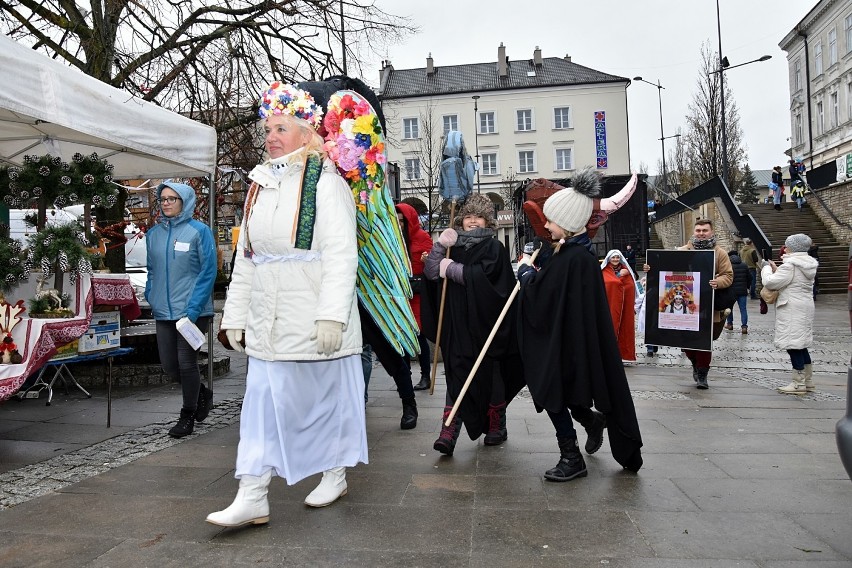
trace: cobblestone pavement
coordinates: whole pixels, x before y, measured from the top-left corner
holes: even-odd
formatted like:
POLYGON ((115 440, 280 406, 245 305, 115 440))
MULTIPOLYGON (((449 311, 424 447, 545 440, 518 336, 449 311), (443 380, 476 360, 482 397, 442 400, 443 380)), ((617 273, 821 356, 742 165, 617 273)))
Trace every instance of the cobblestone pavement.
MULTIPOLYGON (((182 439, 171 438, 163 434, 173 425, 173 418, 137 428, 91 446, 8 472, 0 474, 0 509, 7 508, 128 463, 150 454, 233 424, 238 420, 242 396, 235 396, 217 402, 204 424, 197 424, 194 434, 182 439)), ((723 375, 774 391, 790 382, 788 377, 778 375, 777 371, 790 369, 788 355, 772 346, 774 318, 757 314, 750 316, 749 334, 743 336, 738 325, 733 331, 726 331, 714 345, 713 362, 713 376, 723 375)), ((825 315, 815 332, 815 349, 810 349, 817 374, 845 374, 850 351, 849 338, 827 323, 833 317, 825 315)), ((685 358, 676 348, 662 347, 655 357, 646 357, 644 345, 637 341, 638 366, 689 366, 685 358)), ((689 400, 689 395, 679 392, 633 390, 633 400, 689 400)), ((798 399, 814 401, 846 401, 844 396, 818 390, 798 399)), ((838 296, 822 301, 833 306, 838 303, 838 296)), ((527 399, 530 395, 525 388, 519 396, 527 399)), ((627 366, 628 376, 637 367, 627 366)), ((381 373, 377 361, 373 367, 381 373)), ((740 321, 736 313, 735 324, 740 321)))

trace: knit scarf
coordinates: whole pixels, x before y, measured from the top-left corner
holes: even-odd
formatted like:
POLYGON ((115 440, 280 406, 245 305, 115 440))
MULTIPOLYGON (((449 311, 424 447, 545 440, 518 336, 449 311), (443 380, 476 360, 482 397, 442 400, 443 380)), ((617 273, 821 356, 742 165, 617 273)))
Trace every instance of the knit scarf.
POLYGON ((480 243, 495 236, 495 231, 491 228, 475 228, 475 229, 468 231, 457 230, 458 237, 455 246, 460 246, 467 250, 480 243))
POLYGON ((698 239, 692 236, 691 243, 693 249, 698 250, 711 250, 715 248, 716 244, 716 239, 715 235, 708 239, 698 239))
POLYGON ((561 248, 562 245, 577 245, 585 247, 591 254, 595 255, 594 246, 586 231, 580 234, 567 239, 560 243, 559 247, 561 248))

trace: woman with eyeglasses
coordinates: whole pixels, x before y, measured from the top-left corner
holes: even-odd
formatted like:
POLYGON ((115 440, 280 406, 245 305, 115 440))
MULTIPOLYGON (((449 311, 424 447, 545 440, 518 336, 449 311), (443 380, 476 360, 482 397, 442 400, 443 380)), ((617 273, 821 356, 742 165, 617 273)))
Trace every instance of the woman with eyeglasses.
POLYGON ((207 416, 212 405, 213 391, 202 384, 197 361, 197 354, 176 328, 177 321, 185 317, 194 323, 202 332, 206 332, 213 314, 212 291, 217 272, 217 254, 215 240, 209 226, 193 218, 196 202, 194 190, 188 185, 167 181, 156 187, 161 215, 158 223, 146 233, 146 240, 148 276, 145 296, 150 305, 155 320, 159 355, 164 371, 174 380, 181 384, 183 401, 178 421, 168 432, 171 437, 180 438, 193 433, 195 421, 202 422, 207 416))

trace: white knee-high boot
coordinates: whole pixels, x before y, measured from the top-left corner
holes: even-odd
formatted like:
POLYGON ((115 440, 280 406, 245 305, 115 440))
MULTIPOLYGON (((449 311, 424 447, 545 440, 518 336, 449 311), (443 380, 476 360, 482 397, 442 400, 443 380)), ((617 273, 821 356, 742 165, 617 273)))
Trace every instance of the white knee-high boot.
POLYGON ((250 524, 264 524, 269 522, 269 507, 267 497, 268 488, 273 472, 269 470, 260 477, 247 475, 241 477, 237 494, 232 504, 224 510, 212 513, 206 517, 206 521, 212 524, 227 527, 235 527, 250 524))
POLYGON ((305 504, 312 507, 323 507, 329 505, 347 493, 347 484, 345 478, 346 467, 336 467, 324 472, 320 484, 309 494, 305 500, 305 504))
POLYGON ((812 378, 813 374, 812 364, 804 364, 804 380, 807 393, 808 392, 815 392, 815 385, 812 378))

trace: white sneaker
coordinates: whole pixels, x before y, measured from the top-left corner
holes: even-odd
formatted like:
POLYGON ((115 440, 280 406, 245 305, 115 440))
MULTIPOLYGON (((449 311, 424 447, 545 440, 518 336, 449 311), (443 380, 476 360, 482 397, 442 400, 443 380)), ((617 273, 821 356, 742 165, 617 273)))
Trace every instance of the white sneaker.
POLYGON ((311 507, 324 507, 329 505, 347 493, 347 484, 345 478, 345 467, 336 467, 324 472, 320 483, 307 497, 303 503, 311 507))

